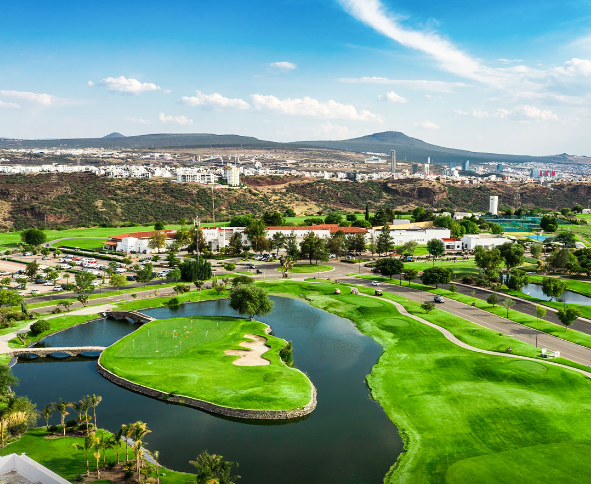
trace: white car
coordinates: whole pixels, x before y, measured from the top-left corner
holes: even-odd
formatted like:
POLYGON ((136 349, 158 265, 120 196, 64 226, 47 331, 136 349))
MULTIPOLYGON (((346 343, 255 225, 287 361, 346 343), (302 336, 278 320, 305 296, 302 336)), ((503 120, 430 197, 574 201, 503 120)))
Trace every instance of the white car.
POLYGON ((60 269, 65 270, 69 269, 72 267, 68 264, 60 264, 60 269))
POLYGON ((63 288, 61 286, 57 285, 53 287, 53 291, 58 292, 64 291, 63 290, 63 288))
POLYGON ((97 281, 93 281, 91 284, 92 286, 97 287, 101 284, 97 281))
POLYGON ((380 282, 376 281, 372 281, 372 286, 380 286, 381 284, 380 282))
POLYGON ((32 289, 31 292, 31 294, 39 294, 40 291, 37 289, 32 289))
POLYGON ((53 282, 49 281, 47 282, 46 282, 42 285, 47 286, 53 286, 54 284, 53 282))
POLYGON ((119 274, 121 274, 127 272, 127 270, 123 268, 118 268, 114 271, 117 272, 119 274))

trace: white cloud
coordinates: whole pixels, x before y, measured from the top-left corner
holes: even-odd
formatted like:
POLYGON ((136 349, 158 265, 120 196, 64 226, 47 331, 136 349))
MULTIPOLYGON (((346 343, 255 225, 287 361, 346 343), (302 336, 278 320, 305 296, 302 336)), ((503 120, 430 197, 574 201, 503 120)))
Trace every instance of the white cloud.
POLYGON ((7 90, 0 90, 0 98, 23 102, 43 106, 50 106, 60 99, 52 95, 44 93, 35 93, 23 91, 7 90))
POLYGON ((386 101, 392 103, 407 103, 407 99, 399 95, 393 91, 389 91, 386 95, 380 95, 378 96, 378 100, 382 101, 386 101))
POLYGON ((128 117, 124 117, 123 119, 130 122, 142 124, 151 124, 151 121, 146 119, 140 118, 128 117))
POLYGON ((280 62, 274 62, 269 64, 270 67, 281 70, 288 71, 294 70, 298 67, 297 66, 296 64, 291 62, 282 61, 280 62))
POLYGON ((498 61, 499 62, 506 64, 511 63, 519 62, 523 62, 523 60, 521 59, 513 59, 499 58, 498 61))
POLYGON ((182 125, 191 125, 193 124, 193 120, 184 116, 184 115, 175 116, 169 115, 165 115, 164 113, 160 113, 159 116, 159 120, 163 123, 170 123, 182 125))
POLYGON ((478 110, 467 111, 459 110, 455 110, 454 113, 463 116, 468 116, 478 118, 488 118, 511 119, 522 121, 533 121, 537 120, 541 121, 558 120, 558 116, 550 110, 545 110, 529 105, 520 105, 511 110, 507 109, 499 108, 491 112, 478 110))
POLYGON ((322 102, 309 97, 299 98, 286 98, 281 100, 274 96, 268 95, 253 94, 251 97, 252 103, 257 110, 273 111, 289 115, 315 117, 329 119, 343 119, 359 121, 381 121, 382 117, 365 109, 358 111, 354 106, 342 104, 332 100, 322 102))
POLYGON ((182 102, 187 105, 192 106, 202 106, 220 110, 226 108, 243 109, 247 109, 251 106, 245 101, 238 98, 233 99, 224 97, 218 93, 207 95, 196 89, 196 95, 191 97, 185 96, 182 97, 182 102))
POLYGON ((4 107, 5 108, 15 108, 17 109, 21 107, 19 104, 10 102, 5 102, 0 100, 0 108, 4 107))
POLYGON ((432 129, 437 130, 442 128, 438 125, 428 120, 417 124, 419 125, 418 126, 428 129, 432 129))
POLYGON ((296 138, 300 139, 340 140, 343 139, 351 138, 357 134, 357 131, 346 126, 342 125, 335 125, 330 122, 326 122, 318 126, 292 127, 285 128, 277 131, 278 135, 285 136, 292 141, 296 138))
MULTIPOLYGON (((128 78, 121 76, 116 78, 112 77, 108 77, 100 81, 99 85, 106 87, 111 91, 120 93, 137 95, 144 92, 161 90, 161 87, 153 83, 142 83, 142 82, 132 78, 128 78)), ((91 87, 95 85, 91 80, 88 84, 91 87)))
POLYGON ((87 84, 88 84, 89 87, 94 87, 95 83, 94 85, 94 82, 89 80, 87 84))
POLYGON ((455 88, 468 87, 470 86, 461 82, 450 82, 426 80, 408 80, 390 79, 382 77, 363 77, 359 78, 342 78, 338 79, 339 82, 359 84, 363 83, 389 85, 397 85, 409 88, 415 90, 419 90, 449 93, 454 92, 455 88))

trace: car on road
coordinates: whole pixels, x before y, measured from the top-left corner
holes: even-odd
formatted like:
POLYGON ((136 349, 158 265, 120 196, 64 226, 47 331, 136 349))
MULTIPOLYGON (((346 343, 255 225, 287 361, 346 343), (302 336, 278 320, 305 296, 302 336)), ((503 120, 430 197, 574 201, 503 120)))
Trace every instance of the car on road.
POLYGON ((26 252, 25 251, 24 256, 31 256, 33 255, 32 252, 26 252))
POLYGON ((257 274, 261 274, 264 272, 262 270, 258 269, 256 271, 257 274))
POLYGON ((249 269, 255 269, 255 265, 253 264, 246 264, 246 268, 249 269))
POLYGON ((53 259, 49 256, 45 256, 41 258, 43 259, 41 260, 49 260, 53 259))
POLYGON ((63 289, 60 285, 55 285, 57 286, 54 286, 52 290, 56 292, 60 292, 64 290, 63 289))
POLYGON ((372 286, 380 286, 381 284, 380 282, 376 281, 372 281, 372 286))
POLYGON ((444 298, 442 296, 436 295, 433 300, 435 301, 433 302, 440 303, 444 303, 444 298))
POLYGON ((48 281, 45 279, 41 278, 37 278, 35 281, 36 284, 44 284, 48 281))

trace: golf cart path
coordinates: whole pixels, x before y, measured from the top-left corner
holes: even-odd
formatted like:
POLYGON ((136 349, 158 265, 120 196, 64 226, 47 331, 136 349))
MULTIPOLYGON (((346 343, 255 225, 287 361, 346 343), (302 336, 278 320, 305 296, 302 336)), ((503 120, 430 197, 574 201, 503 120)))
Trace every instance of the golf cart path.
POLYGON ((400 313, 437 330, 443 334, 447 340, 458 346, 471 351, 484 354, 502 357, 522 359, 559 367, 574 371, 580 373, 589 378, 591 378, 591 373, 577 368, 549 361, 542 361, 539 359, 512 354, 495 352, 474 347, 463 342, 456 337, 448 330, 415 315, 410 314, 402 305, 394 301, 372 296, 365 295, 365 296, 387 302, 394 305, 400 313))

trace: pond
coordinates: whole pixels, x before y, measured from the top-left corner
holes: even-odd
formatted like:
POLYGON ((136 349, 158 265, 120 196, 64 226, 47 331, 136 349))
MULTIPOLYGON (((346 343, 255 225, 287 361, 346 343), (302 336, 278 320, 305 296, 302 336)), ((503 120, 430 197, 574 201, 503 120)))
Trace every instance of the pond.
MULTIPOLYGON (((114 431, 118 430, 121 424, 143 420, 153 432, 146 437, 149 450, 160 450, 162 464, 175 470, 193 472, 194 468, 188 463, 204 450, 223 455, 225 459, 239 462, 240 484, 360 483, 382 483, 386 473, 402 451, 403 444, 397 430, 377 403, 370 398, 365 378, 382 353, 382 348, 372 339, 363 335, 347 320, 317 309, 300 300, 274 297, 275 307, 271 314, 260 319, 271 326, 275 335, 293 341, 295 365, 308 374, 318 390, 318 405, 315 411, 304 419, 293 422, 248 421, 219 417, 191 408, 162 402, 128 391, 109 382, 96 372, 94 360, 82 357, 57 360, 52 358, 22 359, 12 369, 21 382, 16 390, 19 395, 28 395, 41 410, 44 405, 61 397, 74 402, 87 394, 102 395, 103 401, 97 409, 98 426, 114 431)), ((40 344, 48 346, 108 345, 137 328, 135 324, 100 320, 67 330, 47 338, 40 344)), ((205 315, 237 316, 228 306, 227 299, 182 305, 177 311, 165 307, 143 311, 157 318, 205 315)), ((59 423, 59 416, 53 416, 53 423, 59 423)))
MULTIPOLYGON (((560 298, 554 298, 553 301, 558 302, 564 302, 568 304, 591 305, 591 298, 572 291, 565 290, 560 298)), ((543 294, 541 285, 531 283, 524 286, 521 292, 532 296, 542 300, 549 301, 551 298, 543 294)))
POLYGON ((536 235, 528 235, 527 238, 542 242, 548 238, 549 238, 548 236, 536 235))

